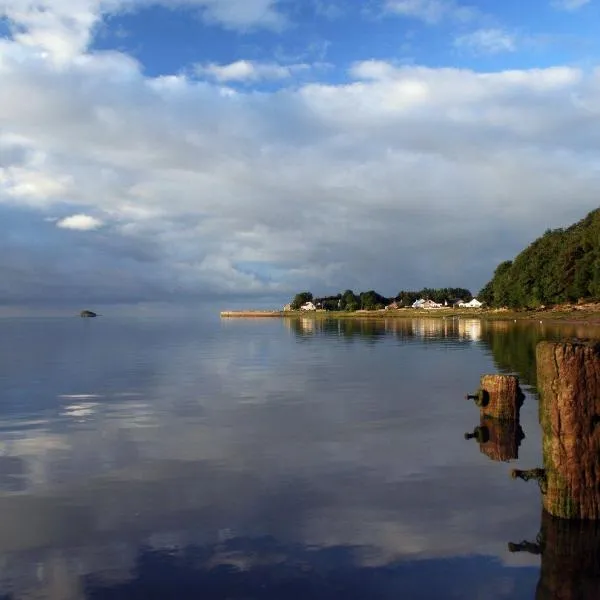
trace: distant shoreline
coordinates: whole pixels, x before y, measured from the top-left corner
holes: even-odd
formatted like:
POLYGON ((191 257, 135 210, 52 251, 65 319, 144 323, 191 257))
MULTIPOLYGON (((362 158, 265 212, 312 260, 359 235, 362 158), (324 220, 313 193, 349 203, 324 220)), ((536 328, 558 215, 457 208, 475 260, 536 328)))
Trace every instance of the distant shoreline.
POLYGON ((486 320, 507 320, 528 321, 535 320, 563 322, 586 322, 592 324, 600 324, 600 304, 576 305, 558 306, 551 309, 527 310, 487 309, 456 309, 452 308, 430 309, 414 309, 410 308, 386 310, 332 311, 319 310, 315 311, 252 310, 230 311, 221 311, 220 316, 225 319, 252 318, 284 318, 288 319, 303 318, 326 319, 361 319, 408 318, 472 318, 486 320))

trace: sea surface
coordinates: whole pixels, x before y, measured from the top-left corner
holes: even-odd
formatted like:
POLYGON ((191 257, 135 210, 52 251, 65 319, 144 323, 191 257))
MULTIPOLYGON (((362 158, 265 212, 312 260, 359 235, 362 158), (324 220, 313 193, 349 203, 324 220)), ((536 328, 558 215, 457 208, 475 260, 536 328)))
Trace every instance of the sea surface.
MULTIPOLYGON (((552 536, 552 524, 542 517, 540 490, 535 482, 512 481, 509 471, 542 466, 541 437, 538 423, 534 355, 537 341, 565 337, 600 337, 600 332, 584 326, 496 323, 465 319, 415 319, 316 321, 310 319, 220 320, 216 318, 119 318, 108 315, 98 318, 0 318, 0 598, 5 599, 319 599, 536 599, 553 597, 554 575, 570 586, 560 569, 579 564, 578 552, 597 552, 596 531, 568 531, 552 536), (519 427, 480 422, 479 409, 463 396, 475 390, 483 373, 517 373, 526 395, 519 427), (491 440, 483 444, 464 436, 484 424, 491 440)), ((587 579, 600 579, 600 567, 586 571, 587 579)))

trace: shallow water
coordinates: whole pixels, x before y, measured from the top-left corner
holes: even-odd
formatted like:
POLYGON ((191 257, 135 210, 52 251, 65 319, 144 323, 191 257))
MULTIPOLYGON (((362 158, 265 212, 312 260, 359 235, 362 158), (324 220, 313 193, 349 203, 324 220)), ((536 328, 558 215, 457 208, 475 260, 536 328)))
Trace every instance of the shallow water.
MULTIPOLYGON (((9 598, 380 598, 535 599, 542 559, 534 552, 509 552, 508 542, 535 541, 542 524, 540 493, 535 484, 510 479, 510 469, 542 466, 533 357, 536 342, 543 338, 600 336, 599 332, 584 326, 517 325, 454 319, 363 321, 264 320, 102 319, 0 319, 0 593, 9 598), (477 388, 481 373, 518 373, 527 394, 520 418, 525 437, 518 448, 518 460, 502 461, 517 449, 508 431, 495 432, 506 443, 482 446, 463 437, 480 423, 478 409, 463 396, 477 388)), ((567 532, 569 545, 588 549, 595 533, 567 532)))

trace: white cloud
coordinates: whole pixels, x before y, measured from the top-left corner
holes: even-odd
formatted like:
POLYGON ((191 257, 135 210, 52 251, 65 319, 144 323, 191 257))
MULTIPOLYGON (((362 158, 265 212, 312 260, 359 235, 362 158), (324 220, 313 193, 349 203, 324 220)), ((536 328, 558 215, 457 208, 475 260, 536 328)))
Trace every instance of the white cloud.
POLYGON ((166 5, 178 4, 196 6, 202 9, 206 18, 232 29, 244 30, 262 27, 279 30, 286 26, 286 18, 277 8, 282 0, 162 0, 166 5))
MULTIPOLYGON (((57 67, 24 42, 0 40, 0 220, 5 228, 24 230, 28 235, 0 237, 0 295, 8 300, 84 298, 124 301, 225 294, 242 296, 280 294, 307 287, 315 292, 356 287, 394 293, 402 287, 429 285, 482 285, 501 259, 508 258, 548 227, 567 225, 597 205, 600 174, 596 134, 600 102, 600 76, 569 67, 482 73, 465 70, 399 66, 383 61, 362 61, 351 67, 351 83, 295 85, 274 92, 224 91, 221 83, 189 79, 183 75, 155 78, 145 76, 138 62, 120 53, 77 54, 57 67), (73 254, 70 238, 42 220, 57 214, 100 215, 112 224, 99 235, 83 236, 73 254), (378 270, 382 256, 410 257, 378 270)), ((237 77, 258 73, 265 63, 250 63, 237 77)))
POLYGON ((384 8, 387 12, 401 16, 418 19, 430 24, 436 24, 447 19, 459 21, 470 21, 478 14, 478 10, 474 7, 460 4, 452 0, 385 0, 384 8))
POLYGON ((305 72, 309 70, 310 66, 306 64, 281 65, 276 63, 272 63, 258 62, 246 60, 240 60, 229 64, 221 65, 213 63, 202 65, 195 65, 195 73, 200 76, 207 76, 221 82, 255 82, 263 80, 277 80, 288 79, 301 72, 305 72))
POLYGON ((260 27, 280 29, 286 25, 286 17, 276 8, 280 0, 0 0, 0 17, 6 17, 12 26, 14 39, 23 45, 37 49, 60 64, 78 55, 87 48, 97 27, 105 15, 126 11, 140 10, 152 4, 159 4, 172 8, 185 8, 198 9, 205 19, 231 29, 244 30, 260 27))
POLYGON ((369 60, 356 63, 350 68, 350 74, 354 79, 375 80, 379 80, 392 79, 397 72, 394 65, 386 61, 376 60, 369 60))
POLYGON ((468 50, 475 53, 488 54, 495 54, 505 52, 514 52, 517 48, 517 41, 515 35, 501 29, 480 29, 470 33, 456 37, 454 43, 455 47, 468 50))
POLYGON ((56 226, 63 229, 66 229, 82 231, 90 231, 98 229, 103 226, 103 222, 97 218, 84 214, 76 214, 62 219, 56 222, 56 226))
POLYGON ((0 190, 5 190, 8 195, 21 202, 33 205, 39 202, 44 203, 50 198, 58 198, 64 195, 69 188, 70 181, 67 176, 58 177, 35 165, 31 164, 26 168, 15 166, 7 168, 0 168, 0 190))
POLYGON ((569 11, 575 11, 590 3, 590 0, 554 0, 553 6, 559 9, 569 11))

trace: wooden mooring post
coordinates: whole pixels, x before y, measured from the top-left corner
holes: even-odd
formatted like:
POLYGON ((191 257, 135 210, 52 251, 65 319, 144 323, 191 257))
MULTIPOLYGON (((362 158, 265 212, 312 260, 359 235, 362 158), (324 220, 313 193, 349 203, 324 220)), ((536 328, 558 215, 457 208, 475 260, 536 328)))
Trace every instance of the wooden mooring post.
POLYGON ((543 504, 546 511, 552 516, 569 519, 600 519, 600 343, 577 342, 540 342, 536 349, 538 387, 540 394, 539 416, 542 429, 544 466, 546 482, 546 491, 543 496, 543 504))
POLYGON ((519 386, 519 381, 516 376, 495 374, 481 376, 479 389, 475 394, 466 396, 467 399, 473 399, 479 408, 482 417, 490 417, 502 420, 518 420, 519 416, 520 408, 523 402, 524 396, 519 386))

